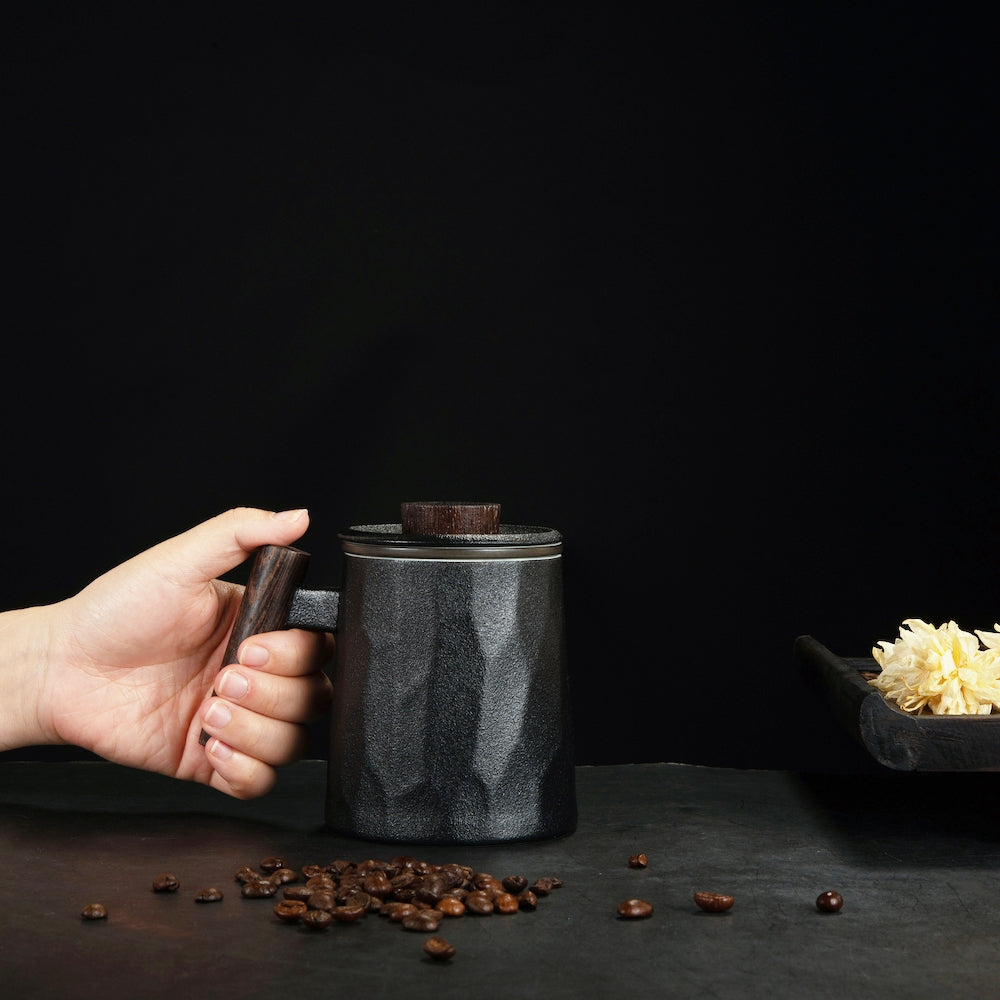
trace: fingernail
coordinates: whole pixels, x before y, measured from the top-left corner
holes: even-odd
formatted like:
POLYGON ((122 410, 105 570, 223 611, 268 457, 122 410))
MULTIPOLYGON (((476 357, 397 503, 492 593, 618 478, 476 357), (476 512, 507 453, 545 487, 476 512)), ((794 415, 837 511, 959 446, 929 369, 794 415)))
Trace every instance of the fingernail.
POLYGON ((239 653, 239 662, 244 665, 254 667, 262 667, 268 662, 270 655, 269 650, 259 645, 251 644, 244 647, 239 653))
POLYGON ((225 703, 220 701, 214 701, 209 708, 204 718, 204 722, 209 726, 215 728, 223 728, 231 721, 232 715, 231 711, 225 703))
POLYGON ((219 682, 217 690, 219 694, 226 698, 239 699, 243 697, 247 692, 249 688, 249 681, 247 677, 237 671, 230 670, 224 673, 219 682))
POLYGON ((294 523, 307 513, 307 511, 304 507, 299 509, 288 510, 275 513, 274 517, 281 520, 294 523))
POLYGON ((211 742, 208 753, 220 760, 229 760, 233 755, 233 749, 216 738, 211 742))

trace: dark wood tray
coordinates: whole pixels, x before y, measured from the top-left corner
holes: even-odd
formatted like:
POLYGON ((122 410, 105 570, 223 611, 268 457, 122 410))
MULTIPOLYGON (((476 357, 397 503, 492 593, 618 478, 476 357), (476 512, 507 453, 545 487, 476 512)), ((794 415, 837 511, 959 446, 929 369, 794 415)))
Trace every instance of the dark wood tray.
POLYGON ((913 771, 974 771, 1000 768, 1000 713, 983 716, 941 716, 905 713, 869 684, 864 673, 879 673, 880 668, 872 657, 845 658, 835 654, 811 636, 799 636, 794 643, 794 662, 800 674, 818 693, 842 724, 879 764, 898 770, 913 771))

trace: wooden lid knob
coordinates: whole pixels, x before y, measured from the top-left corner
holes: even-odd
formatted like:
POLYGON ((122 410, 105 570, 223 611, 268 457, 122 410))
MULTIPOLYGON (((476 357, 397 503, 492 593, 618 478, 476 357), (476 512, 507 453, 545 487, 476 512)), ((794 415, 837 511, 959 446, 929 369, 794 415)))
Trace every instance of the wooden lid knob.
POLYGON ((431 501, 427 502, 405 502, 400 505, 403 534, 434 535, 459 535, 498 534, 500 524, 500 505, 496 503, 483 503, 431 501))

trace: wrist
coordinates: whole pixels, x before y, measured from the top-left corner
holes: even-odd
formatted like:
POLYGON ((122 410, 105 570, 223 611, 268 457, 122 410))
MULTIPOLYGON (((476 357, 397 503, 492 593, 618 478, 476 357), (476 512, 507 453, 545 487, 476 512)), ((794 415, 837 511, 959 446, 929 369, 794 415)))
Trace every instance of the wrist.
POLYGON ((45 721, 46 685, 51 657, 52 634, 50 608, 35 607, 0 613, 0 750, 61 742, 55 732, 45 721))

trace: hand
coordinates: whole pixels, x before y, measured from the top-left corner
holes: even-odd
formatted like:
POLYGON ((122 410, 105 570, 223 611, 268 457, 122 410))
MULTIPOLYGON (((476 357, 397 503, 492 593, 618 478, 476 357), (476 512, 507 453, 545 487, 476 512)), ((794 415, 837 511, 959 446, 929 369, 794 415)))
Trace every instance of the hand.
POLYGON ((295 629, 249 637, 240 647, 237 666, 221 662, 244 588, 216 579, 245 560, 263 544, 292 544, 309 526, 306 511, 269 512, 242 507, 231 510, 145 552, 105 574, 73 598, 48 608, 50 642, 35 712, 46 741, 82 746, 111 761, 205 783, 241 799, 263 794, 275 784, 277 767, 302 757, 308 744, 305 724, 322 716, 330 707, 330 683, 322 669, 333 653, 333 637, 295 629), (198 741, 202 728, 212 737, 203 748, 198 741))

